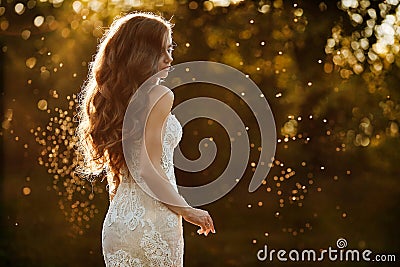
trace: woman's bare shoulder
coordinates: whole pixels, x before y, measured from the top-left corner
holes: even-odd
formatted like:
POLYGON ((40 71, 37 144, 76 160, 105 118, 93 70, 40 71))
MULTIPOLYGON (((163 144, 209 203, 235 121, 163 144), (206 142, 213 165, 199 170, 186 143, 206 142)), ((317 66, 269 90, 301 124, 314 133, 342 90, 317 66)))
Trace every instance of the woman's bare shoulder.
POLYGON ((150 103, 157 109, 164 112, 170 112, 173 102, 174 98, 174 94, 173 93, 168 87, 161 85, 156 85, 151 89, 150 94, 150 103))
POLYGON ((154 96, 162 97, 164 96, 168 98, 174 97, 174 95, 172 91, 167 87, 163 85, 156 85, 154 86, 153 86, 150 92, 151 95, 154 96))

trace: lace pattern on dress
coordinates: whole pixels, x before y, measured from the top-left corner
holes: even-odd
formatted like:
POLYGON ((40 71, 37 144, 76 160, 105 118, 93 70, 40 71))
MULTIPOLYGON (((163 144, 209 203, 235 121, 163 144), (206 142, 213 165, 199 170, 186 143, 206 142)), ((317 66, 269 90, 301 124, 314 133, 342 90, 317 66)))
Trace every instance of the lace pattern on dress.
POLYGON ((165 126, 165 135, 164 133, 161 161, 161 165, 167 176, 174 186, 177 191, 176 181, 174 173, 173 156, 173 150, 178 144, 182 136, 182 129, 179 123, 174 115, 170 114, 167 118, 165 126), (174 123, 176 120, 178 123, 174 123))
MULTIPOLYGON (((183 267, 183 250, 184 244, 183 240, 182 217, 177 215, 167 208, 166 205, 148 195, 140 187, 132 177, 131 175, 137 175, 139 163, 139 152, 140 146, 132 148, 132 156, 129 160, 131 165, 136 172, 130 174, 127 172, 124 176, 110 205, 103 226, 103 252, 107 267, 146 267, 150 266, 155 267, 183 267)), ((182 136, 182 129, 178 120, 170 113, 166 120, 162 148, 161 165, 172 185, 177 189, 174 171, 173 160, 173 153, 174 149, 178 144, 182 136)))
POLYGON ((125 251, 121 250, 117 250, 115 253, 111 253, 106 256, 107 260, 107 267, 144 267, 144 266, 138 258, 133 258, 125 251))
POLYGON ((146 257, 151 264, 150 267, 169 267, 173 266, 171 258, 171 251, 169 246, 167 242, 163 240, 161 234, 155 230, 152 222, 148 219, 148 223, 151 229, 149 230, 144 230, 144 234, 140 244, 143 249, 144 249, 146 257))
POLYGON ((129 187, 123 184, 121 184, 117 191, 122 191, 114 197, 112 204, 118 207, 117 209, 110 209, 108 216, 107 225, 109 226, 119 218, 125 223, 129 230, 133 231, 138 226, 139 222, 143 228, 144 226, 144 222, 143 217, 145 212, 145 208, 139 205, 140 201, 135 187, 129 187))
POLYGON ((171 214, 167 216, 167 223, 168 227, 173 228, 179 225, 178 224, 178 223, 176 219, 176 215, 175 214, 171 214))

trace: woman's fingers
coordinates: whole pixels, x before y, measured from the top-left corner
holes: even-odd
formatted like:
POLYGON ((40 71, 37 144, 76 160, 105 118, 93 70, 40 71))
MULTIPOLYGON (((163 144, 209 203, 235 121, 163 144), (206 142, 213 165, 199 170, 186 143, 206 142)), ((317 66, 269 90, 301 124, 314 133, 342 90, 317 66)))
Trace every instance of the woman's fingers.
POLYGON ((211 217, 208 217, 206 221, 203 225, 200 225, 201 228, 196 232, 199 234, 204 234, 206 237, 209 233, 210 232, 214 233, 216 232, 211 217))
POLYGON ((198 234, 203 234, 206 236, 210 233, 208 232, 216 233, 212 218, 211 217, 207 211, 199 209, 193 208, 186 212, 188 213, 182 215, 185 220, 200 227, 197 231, 198 234))
POLYGON ((215 230, 212 218, 210 216, 209 219, 209 223, 208 227, 211 232, 214 233, 215 233, 215 230))
POLYGON ((214 227, 212 218, 209 215, 205 224, 206 228, 206 234, 207 234, 211 231, 213 233, 215 233, 215 229, 214 227))

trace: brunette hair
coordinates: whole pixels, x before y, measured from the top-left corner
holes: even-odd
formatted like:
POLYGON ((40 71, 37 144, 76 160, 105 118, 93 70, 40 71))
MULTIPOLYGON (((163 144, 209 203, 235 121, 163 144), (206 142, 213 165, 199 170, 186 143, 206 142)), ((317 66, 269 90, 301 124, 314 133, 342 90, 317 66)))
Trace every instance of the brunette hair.
POLYGON ((158 71, 158 66, 166 36, 171 33, 172 24, 160 16, 150 13, 141 13, 132 13, 115 19, 100 41, 94 61, 90 64, 88 78, 82 89, 79 97, 78 112, 79 123, 76 132, 78 139, 78 147, 83 158, 80 162, 79 172, 87 177, 94 177, 106 174, 111 199, 115 193, 121 181, 121 170, 126 166, 122 146, 122 126, 125 113, 130 99, 142 83, 158 71))

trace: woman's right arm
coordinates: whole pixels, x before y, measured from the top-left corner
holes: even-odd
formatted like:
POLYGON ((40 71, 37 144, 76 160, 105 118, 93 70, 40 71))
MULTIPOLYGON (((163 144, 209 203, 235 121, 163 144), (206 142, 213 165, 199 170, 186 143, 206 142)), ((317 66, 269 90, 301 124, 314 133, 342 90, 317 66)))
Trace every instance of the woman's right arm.
POLYGON ((141 161, 141 166, 140 173, 146 183, 151 195, 165 204, 170 209, 174 212, 180 215, 187 221, 193 224, 200 226, 198 233, 207 235, 210 231, 215 233, 212 219, 208 212, 200 209, 192 208, 178 192, 174 188, 166 176, 161 166, 162 145, 163 127, 166 119, 172 107, 173 101, 173 92, 164 86, 156 85, 151 91, 149 96, 151 109, 146 122, 144 136, 144 145, 142 146, 141 161))

